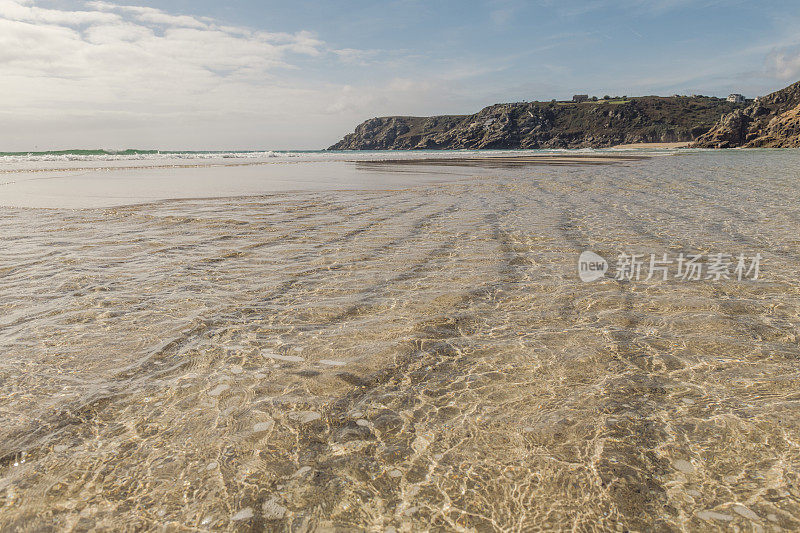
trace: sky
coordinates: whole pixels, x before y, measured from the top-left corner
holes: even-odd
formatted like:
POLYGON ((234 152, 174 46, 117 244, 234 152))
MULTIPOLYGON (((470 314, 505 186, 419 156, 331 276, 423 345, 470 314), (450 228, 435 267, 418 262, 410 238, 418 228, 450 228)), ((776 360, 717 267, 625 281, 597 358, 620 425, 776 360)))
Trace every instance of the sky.
POLYGON ((746 0, 383 0, 291 0, 174 0, 133 2, 53 0, 0 0, 0 152, 80 148, 229 150, 240 149, 318 149, 328 147, 368 117, 390 115, 471 114, 492 103, 570 98, 575 93, 598 95, 700 94, 725 96, 735 91, 755 98, 800 80, 800 2, 746 0))

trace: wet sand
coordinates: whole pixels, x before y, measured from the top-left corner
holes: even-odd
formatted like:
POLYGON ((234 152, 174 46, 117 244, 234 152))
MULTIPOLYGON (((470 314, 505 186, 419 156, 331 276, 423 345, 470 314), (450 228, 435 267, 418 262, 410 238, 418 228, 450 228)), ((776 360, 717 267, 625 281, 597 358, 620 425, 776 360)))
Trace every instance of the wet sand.
POLYGON ((466 157, 387 159, 360 161, 353 161, 363 168, 373 167, 406 165, 421 166, 445 166, 475 168, 516 168, 534 165, 567 165, 590 164, 608 164, 642 160, 648 157, 648 155, 601 153, 583 154, 555 155, 553 154, 529 156, 523 155, 483 157, 466 157))
POLYGON ((632 143, 616 145, 612 148, 621 149, 674 149, 687 148, 693 143, 689 142, 666 142, 664 143, 632 143))

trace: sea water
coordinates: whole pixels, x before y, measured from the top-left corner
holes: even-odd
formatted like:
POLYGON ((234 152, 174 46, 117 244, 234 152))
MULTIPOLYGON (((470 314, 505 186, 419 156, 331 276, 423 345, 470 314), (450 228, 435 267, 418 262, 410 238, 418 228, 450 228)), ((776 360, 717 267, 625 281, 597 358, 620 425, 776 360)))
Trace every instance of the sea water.
POLYGON ((483 154, 327 154, 207 156, 144 154, 65 157, 15 155, 0 161, 0 373, 0 526, 4 529, 178 529, 499 530, 797 530, 800 526, 800 347, 800 248, 797 185, 800 151, 700 152, 545 164, 457 160, 483 154), (716 254, 760 260, 758 276, 684 279, 675 271, 645 279, 651 254, 659 259, 698 256, 707 270, 716 254), (578 257, 588 249, 609 261, 608 275, 588 284, 578 277, 578 257), (640 255, 644 263, 641 277, 614 274, 621 255, 640 255), (422 164, 378 161, 421 157, 422 164))

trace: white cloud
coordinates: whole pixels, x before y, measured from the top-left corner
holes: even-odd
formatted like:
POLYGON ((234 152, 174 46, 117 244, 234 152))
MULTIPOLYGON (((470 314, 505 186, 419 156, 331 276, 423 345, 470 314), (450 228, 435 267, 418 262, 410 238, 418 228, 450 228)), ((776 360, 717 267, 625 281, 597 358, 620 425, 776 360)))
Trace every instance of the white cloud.
POLYGON ((767 56, 767 62, 768 72, 780 79, 785 80, 795 80, 800 78, 800 47, 796 46, 794 47, 788 47, 774 50, 767 56))
POLYGON ((112 13, 104 13, 96 11, 65 11, 41 8, 27 4, 31 2, 7 0, 0 0, 0 18, 16 21, 74 26, 88 24, 99 24, 117 21, 120 17, 112 13))
POLYGON ((172 15, 155 8, 137 6, 117 5, 102 1, 91 1, 86 5, 101 11, 120 12, 133 14, 136 19, 143 22, 157 24, 162 24, 171 26, 201 28, 207 28, 209 24, 194 17, 182 15, 172 15))
POLYGON ((96 80, 134 76, 145 82, 155 79, 179 81, 187 75, 191 77, 210 71, 219 71, 231 74, 241 71, 267 75, 271 69, 290 66, 285 60, 291 54, 319 56, 325 45, 306 31, 293 34, 260 32, 241 29, 234 31, 187 16, 173 16, 156 9, 113 5, 103 2, 93 2, 87 5, 103 11, 72 12, 44 9, 5 0, 0 5, 0 36, 6 68, 15 67, 22 70, 3 71, 10 76, 17 74, 52 76, 57 73, 67 77, 91 78, 96 80))
MULTIPOLYGON (((220 127, 232 129, 243 120, 271 125, 301 112, 326 112, 321 90, 292 77, 304 60, 326 56, 328 48, 310 32, 274 33, 221 25, 210 19, 170 14, 157 9, 98 2, 87 3, 84 10, 70 11, 38 7, 34 2, 0 0, 0 67, 3 76, 0 91, 4 105, 0 112, 6 124, 16 124, 15 128, 4 127, 0 135, 0 146, 22 148, 23 139, 32 139, 51 123, 61 123, 69 116, 76 133, 98 117, 118 125, 120 130, 134 117, 157 128, 169 121, 181 123, 188 130, 200 121, 219 121, 220 127)), ((96 128, 82 137, 67 130, 58 145, 98 144, 96 128)))

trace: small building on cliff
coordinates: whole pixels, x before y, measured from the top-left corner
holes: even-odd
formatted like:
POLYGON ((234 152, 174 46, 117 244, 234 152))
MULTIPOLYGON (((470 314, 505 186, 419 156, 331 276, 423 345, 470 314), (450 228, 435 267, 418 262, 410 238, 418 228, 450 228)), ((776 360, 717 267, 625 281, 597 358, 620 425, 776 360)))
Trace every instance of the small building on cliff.
POLYGON ((577 94, 573 96, 572 100, 574 103, 578 103, 585 102, 589 100, 589 98, 588 94, 577 94))
POLYGON ((735 94, 730 94, 727 98, 728 103, 729 102, 736 103, 743 103, 745 102, 745 98, 742 94, 734 93, 735 94))

